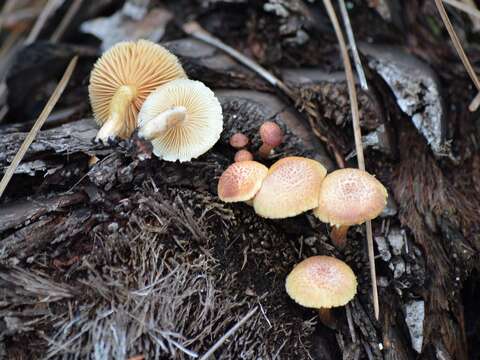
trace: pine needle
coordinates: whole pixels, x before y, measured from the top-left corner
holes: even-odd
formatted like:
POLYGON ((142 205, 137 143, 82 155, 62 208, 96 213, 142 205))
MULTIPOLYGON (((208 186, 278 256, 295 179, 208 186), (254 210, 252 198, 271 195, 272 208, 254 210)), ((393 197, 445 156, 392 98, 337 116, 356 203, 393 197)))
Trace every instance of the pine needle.
POLYGON ((26 137, 19 150, 16 154, 12 162, 6 171, 0 182, 0 199, 17 168, 45 121, 50 114, 66 87, 77 64, 78 56, 75 56, 70 62, 63 76, 54 91, 32 128, 26 137))
MULTIPOLYGON (((348 52, 347 47, 339 22, 332 4, 330 0, 323 0, 325 6, 330 19, 333 25, 340 47, 345 70, 351 107, 355 144, 356 149, 358 166, 361 170, 365 170, 365 165, 359 116, 358 102, 353 71, 348 52)), ((375 318, 378 320, 379 316, 379 306, 375 264, 373 242, 373 238, 371 221, 367 221, 366 224, 367 244, 372 286, 372 293, 375 318)))
MULTIPOLYGON (((467 72, 478 91, 480 92, 480 81, 475 72, 462 46, 458 36, 455 31, 446 11, 444 6, 442 0, 435 0, 435 3, 452 41, 455 48, 467 72)), ((469 110, 472 111, 474 102, 469 106, 469 110)))

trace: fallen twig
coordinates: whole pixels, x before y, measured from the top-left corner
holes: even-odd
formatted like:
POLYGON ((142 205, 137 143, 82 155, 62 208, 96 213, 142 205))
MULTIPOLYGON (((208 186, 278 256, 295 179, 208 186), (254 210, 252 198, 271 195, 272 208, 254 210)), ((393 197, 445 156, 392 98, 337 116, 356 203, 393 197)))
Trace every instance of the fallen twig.
MULTIPOLYGON (((435 3, 452 41, 455 48, 467 72, 475 86, 480 93, 480 81, 475 72, 466 54, 456 33, 450 20, 443 4, 442 0, 435 0, 435 3)), ((472 102, 469 107, 469 111, 474 111, 477 109, 471 105, 479 102, 472 102)))
POLYGON ((231 336, 246 322, 255 314, 258 309, 258 307, 256 307, 251 310, 239 321, 229 330, 198 360, 206 360, 211 356, 212 356, 217 349, 231 336))
POLYGON ((0 198, 1 198, 6 188, 19 164, 47 118, 53 109, 65 89, 76 66, 78 58, 76 55, 70 62, 65 72, 50 98, 30 131, 23 142, 10 165, 7 169, 0 183, 0 198))
MULTIPOLYGON (((358 166, 361 170, 365 170, 365 166, 361 131, 359 119, 359 110, 354 77, 351 63, 349 58, 346 44, 339 22, 332 4, 330 0, 323 0, 325 6, 330 19, 332 23, 339 43, 346 74, 349 96, 351 105, 352 119, 358 166)), ((370 220, 366 222, 367 243, 372 285, 373 302, 375 318, 378 320, 379 316, 379 308, 378 293, 376 281, 376 274, 374 254, 372 229, 370 220)))

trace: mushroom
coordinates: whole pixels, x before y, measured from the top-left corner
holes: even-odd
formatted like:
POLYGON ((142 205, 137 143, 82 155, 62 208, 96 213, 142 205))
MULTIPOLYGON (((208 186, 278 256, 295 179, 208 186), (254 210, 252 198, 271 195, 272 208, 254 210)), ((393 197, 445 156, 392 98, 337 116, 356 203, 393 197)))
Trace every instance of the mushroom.
POLYGON ((268 171, 267 167, 260 163, 255 161, 242 161, 231 164, 222 174, 218 183, 218 194, 220 199, 225 202, 249 202, 257 193, 261 186, 263 181, 267 175, 268 171))
POLYGON ((168 161, 188 161, 203 154, 211 148, 218 140, 223 127, 222 109, 218 100, 210 89, 199 81, 184 79, 178 79, 165 84, 150 94, 144 103, 139 114, 139 136, 152 142, 154 155, 168 161))
POLYGON ((253 160, 253 156, 252 153, 247 150, 243 149, 238 151, 237 151, 234 157, 234 161, 237 162, 251 160, 253 160))
POLYGON ((357 288, 357 282, 355 274, 349 266, 344 262, 333 257, 325 256, 313 256, 298 263, 286 278, 286 290, 289 296, 296 302, 304 307, 318 309, 320 318, 324 324, 333 327, 334 321, 329 309, 335 307, 344 306, 355 296, 357 288))
POLYGON ((314 160, 302 157, 287 157, 277 161, 271 166, 259 192, 258 192, 253 201, 255 212, 262 217, 276 219, 295 216, 318 206, 318 196, 323 178, 325 177, 327 171, 320 163, 314 160))
POLYGON ((331 233, 332 242, 341 249, 345 246, 347 233, 349 226, 363 223, 368 220, 372 220, 378 216, 384 208, 387 202, 387 192, 385 188, 376 178, 365 171, 353 168, 347 168, 334 171, 325 177, 320 190, 318 207, 314 211, 314 215, 322 221, 326 223, 330 223, 333 227, 331 233))
POLYGON ((242 133, 235 133, 235 134, 231 136, 229 142, 232 147, 238 150, 239 150, 247 146, 249 142, 249 138, 245 135, 242 133))
POLYGON ((284 134, 280 127, 276 123, 269 121, 262 123, 259 131, 262 142, 263 142, 259 150, 259 156, 263 158, 268 158, 274 148, 278 146, 283 142, 283 138, 284 134))
POLYGON ((102 126, 95 139, 105 141, 115 137, 128 138, 133 132, 137 125, 137 114, 147 96, 160 85, 178 78, 187 78, 185 73, 177 58, 162 46, 146 40, 140 40, 136 42, 120 42, 105 52, 101 58, 96 62, 90 76, 89 95, 95 118, 98 124, 102 126))

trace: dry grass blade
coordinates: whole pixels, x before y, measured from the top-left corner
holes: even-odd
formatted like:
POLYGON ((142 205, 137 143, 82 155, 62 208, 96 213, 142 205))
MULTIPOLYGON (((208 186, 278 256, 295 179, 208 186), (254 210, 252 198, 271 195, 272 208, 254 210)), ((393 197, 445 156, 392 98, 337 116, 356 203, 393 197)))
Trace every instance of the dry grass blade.
MULTIPOLYGON (((442 19, 450 36, 454 46, 466 70, 478 91, 480 91, 480 81, 475 72, 464 50, 458 37, 448 16, 444 6, 442 0, 435 0, 435 3, 442 19)), ((469 108, 471 110, 472 108, 472 104, 469 108)))
POLYGON ((76 55, 70 62, 64 74, 43 110, 37 119, 34 125, 26 137, 20 148, 9 167, 7 169, 0 183, 0 199, 19 164, 23 158, 26 152, 35 138, 38 132, 53 109, 65 89, 76 66, 78 58, 76 55))
POLYGON ((229 330, 198 360, 206 360, 211 356, 212 356, 217 349, 231 336, 246 322, 257 312, 258 308, 259 307, 256 307, 251 310, 239 321, 229 330))
POLYGON ((361 61, 358 51, 350 20, 344 0, 339 0, 340 9, 345 28, 350 47, 354 61, 356 70, 359 80, 361 86, 363 90, 368 91, 368 85, 361 61))
POLYGON ((48 19, 57 8, 62 4, 63 0, 48 0, 48 1, 43 9, 25 41, 25 45, 28 45, 34 42, 37 38, 44 25, 48 19))
POLYGON ((193 22, 186 23, 182 28, 184 32, 195 38, 220 49, 228 54, 238 61, 258 74, 265 80, 273 86, 277 87, 292 99, 293 95, 292 90, 276 77, 267 70, 249 58, 210 34, 205 30, 196 22, 192 21, 193 22))
MULTIPOLYGON (((365 165, 359 118, 359 113, 358 102, 352 66, 349 58, 346 44, 339 22, 332 4, 330 0, 323 0, 325 6, 327 10, 330 19, 333 25, 340 47, 346 75, 351 106, 352 118, 354 132, 355 144, 357 156, 358 166, 361 170, 365 170, 365 165)), ((367 220, 366 224, 367 242, 371 276, 373 301, 375 318, 378 320, 379 316, 379 310, 378 293, 376 281, 376 273, 374 256, 373 241, 371 222, 367 220)))
POLYGON ((464 12, 473 17, 475 17, 480 18, 480 10, 476 9, 469 5, 457 0, 443 0, 443 2, 456 8, 464 12))
POLYGON ((50 38, 50 41, 54 43, 58 42, 61 39, 72 20, 82 4, 83 0, 74 0, 65 14, 62 20, 50 38))

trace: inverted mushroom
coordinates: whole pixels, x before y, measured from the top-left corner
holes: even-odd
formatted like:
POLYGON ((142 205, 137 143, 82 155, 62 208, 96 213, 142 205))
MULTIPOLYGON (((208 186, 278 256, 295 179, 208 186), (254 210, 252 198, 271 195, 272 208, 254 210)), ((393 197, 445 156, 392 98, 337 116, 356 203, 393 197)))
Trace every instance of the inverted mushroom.
POLYGON ((347 168, 334 171, 326 176, 323 182, 320 190, 318 207, 314 210, 314 215, 322 221, 333 226, 331 234, 332 241, 337 247, 341 248, 345 247, 346 237, 349 226, 360 224, 377 217, 385 207, 388 195, 386 189, 376 178, 365 171, 353 168, 347 168))
POLYGON ((327 172, 325 168, 318 162, 314 160, 302 157, 286 157, 273 164, 269 170, 268 174, 264 181, 260 190, 253 200, 255 212, 262 217, 276 219, 295 216, 318 206, 318 195, 320 190, 320 186, 327 172))
POLYGON ((322 320, 327 326, 331 324, 329 309, 333 307, 345 306, 355 296, 357 288, 357 282, 356 277, 352 270, 347 264, 340 260, 333 257, 325 256, 313 256, 302 261, 294 267, 286 279, 286 290, 289 296, 296 302, 302 306, 310 308, 319 309, 319 313, 322 320))
POLYGON ((106 51, 94 66, 90 76, 89 95, 95 118, 98 124, 102 126, 95 139, 105 141, 113 137, 127 138, 132 134, 137 125, 137 114, 147 96, 158 87, 172 80, 187 77, 177 58, 162 46, 146 40, 140 40, 135 42, 121 42, 106 51))
POLYGON ((156 156, 168 161, 188 161, 203 154, 211 148, 218 140, 223 127, 222 109, 218 100, 210 89, 201 82, 187 79, 178 79, 165 84, 150 94, 144 103, 139 114, 139 136, 151 141, 153 146, 153 151, 156 156))
POLYGON ((268 172, 268 168, 259 162, 253 161, 242 161, 231 164, 222 174, 218 183, 218 194, 220 199, 225 202, 246 202, 252 199, 258 192, 268 172))

